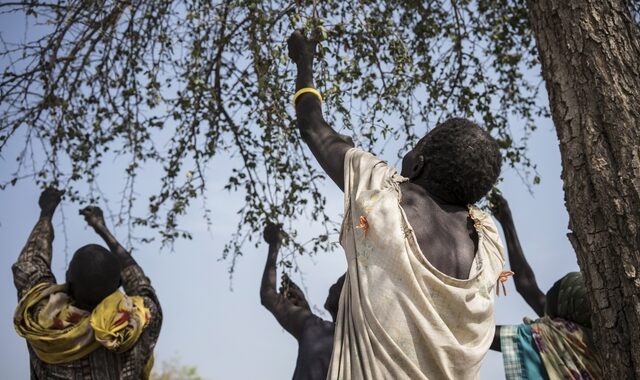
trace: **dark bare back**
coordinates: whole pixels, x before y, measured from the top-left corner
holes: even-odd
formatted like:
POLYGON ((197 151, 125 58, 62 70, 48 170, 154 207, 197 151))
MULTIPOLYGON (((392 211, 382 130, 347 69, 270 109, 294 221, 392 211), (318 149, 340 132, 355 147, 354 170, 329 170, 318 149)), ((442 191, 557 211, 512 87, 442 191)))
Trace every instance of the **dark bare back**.
POLYGON ((421 186, 408 182, 401 184, 402 200, 401 205, 406 215, 407 219, 415 234, 419 246, 422 253, 431 264, 440 271, 449 276, 460 279, 467 279, 477 250, 478 237, 473 225, 473 221, 469 218, 467 208, 443 203, 436 200, 421 186))

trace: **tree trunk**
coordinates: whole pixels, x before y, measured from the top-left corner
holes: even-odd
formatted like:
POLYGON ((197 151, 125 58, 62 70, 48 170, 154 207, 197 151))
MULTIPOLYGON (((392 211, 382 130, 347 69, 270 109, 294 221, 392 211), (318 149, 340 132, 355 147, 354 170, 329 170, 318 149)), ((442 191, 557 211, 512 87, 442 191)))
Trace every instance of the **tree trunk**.
POLYGON ((560 143, 566 206, 570 217, 568 236, 577 254, 579 264, 585 275, 594 314, 592 319, 595 342, 603 360, 603 368, 608 379, 640 379, 640 54, 639 27, 633 21, 624 0, 528 0, 529 16, 536 38, 553 118, 560 143))

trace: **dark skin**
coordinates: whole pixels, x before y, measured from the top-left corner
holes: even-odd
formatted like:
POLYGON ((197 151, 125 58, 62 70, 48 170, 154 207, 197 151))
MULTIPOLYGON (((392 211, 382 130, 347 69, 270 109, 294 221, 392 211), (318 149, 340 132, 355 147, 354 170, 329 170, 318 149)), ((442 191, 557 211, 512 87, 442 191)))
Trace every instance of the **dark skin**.
POLYGON ((65 192, 66 191, 59 190, 52 187, 48 187, 40 195, 38 203, 40 207, 41 211, 40 216, 42 218, 47 218, 51 219, 65 192))
POLYGON ((118 260, 122 269, 126 268, 131 265, 136 264, 136 262, 127 250, 122 246, 108 229, 104 220, 104 216, 102 211, 99 207, 93 206, 89 206, 79 211, 80 215, 83 215, 88 225, 94 229, 97 234, 101 237, 118 260))
MULTIPOLYGON (((277 260, 283 237, 280 225, 270 224, 265 228, 263 235, 264 239, 269 245, 268 255, 263 274, 260 292, 261 304, 270 311, 283 328, 298 340, 301 339, 305 325, 308 319, 314 316, 301 289, 285 274, 282 278, 280 289, 276 292, 277 282, 277 260)), ((325 305, 335 322, 337 312, 337 299, 339 295, 332 286, 325 305)))
MULTIPOLYGON (((477 247, 477 234, 469 217, 466 205, 456 205, 445 202, 442 198, 447 198, 445 194, 438 196, 427 191, 425 185, 429 180, 424 173, 424 157, 419 149, 415 148, 406 154, 403 160, 401 174, 410 180, 401 184, 402 200, 401 205, 414 232, 419 246, 424 256, 440 271, 450 276, 461 279, 468 278, 477 247)), ((297 124, 303 139, 328 176, 344 191, 344 164, 345 154, 352 147, 324 120, 319 99, 313 94, 305 93, 298 98, 296 106, 297 124)), ((313 76, 313 62, 317 39, 308 39, 296 30, 288 40, 289 56, 297 65, 296 91, 305 87, 314 87, 313 76)))
MULTIPOLYGON (((536 313, 540 317, 544 316, 546 303, 546 295, 539 287, 532 269, 526 259, 522 250, 512 217, 508 202, 500 194, 494 194, 491 198, 491 207, 493 214, 501 225, 504 233, 507 246, 508 255, 511 268, 515 274, 513 278, 517 292, 522 296, 527 303, 536 313)), ((501 326, 496 326, 496 330, 492 344, 491 349, 501 352, 500 341, 500 330, 501 326)))

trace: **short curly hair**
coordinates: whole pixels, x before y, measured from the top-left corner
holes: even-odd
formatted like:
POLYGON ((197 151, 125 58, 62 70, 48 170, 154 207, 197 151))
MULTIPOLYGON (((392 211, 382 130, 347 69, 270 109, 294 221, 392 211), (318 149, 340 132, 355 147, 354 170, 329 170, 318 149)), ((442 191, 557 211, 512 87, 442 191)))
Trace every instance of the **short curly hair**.
POLYGON ((464 205, 475 203, 488 193, 499 177, 502 159, 498 144, 489 133, 472 121, 462 118, 451 118, 438 125, 420 140, 416 148, 424 158, 423 178, 425 188, 431 193, 450 203, 464 205))
POLYGON ((101 246, 96 244, 90 244, 82 247, 75 252, 73 257, 70 262, 66 275, 68 289, 72 297, 84 307, 88 307, 92 308, 99 304, 102 300, 118 289, 121 282, 121 266, 115 255, 108 250, 101 246))

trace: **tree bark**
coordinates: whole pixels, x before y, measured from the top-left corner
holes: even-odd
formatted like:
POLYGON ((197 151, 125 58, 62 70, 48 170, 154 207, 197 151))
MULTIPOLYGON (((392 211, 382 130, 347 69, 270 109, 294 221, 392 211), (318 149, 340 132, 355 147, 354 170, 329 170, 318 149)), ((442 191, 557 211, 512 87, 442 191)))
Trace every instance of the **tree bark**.
POLYGON ((529 16, 536 39, 553 119, 559 140, 562 160, 565 200, 570 219, 568 236, 577 254, 579 264, 585 275, 594 314, 592 318, 595 343, 601 354, 606 379, 640 379, 640 48, 639 27, 634 22, 624 0, 528 0, 529 16))

